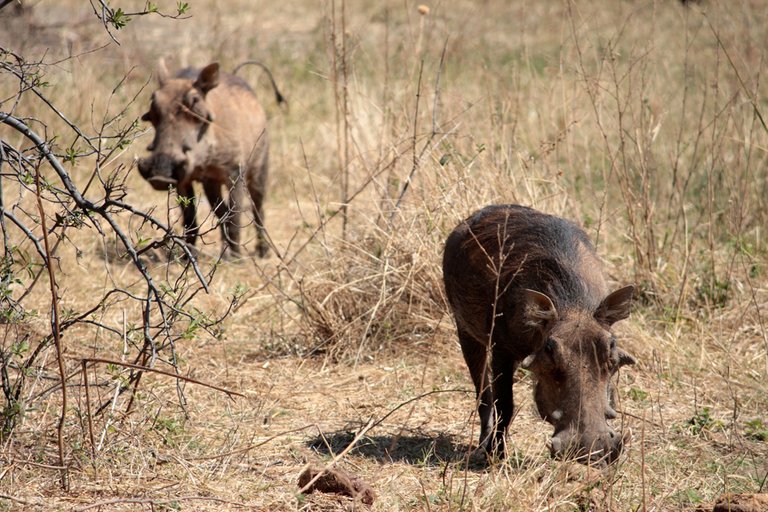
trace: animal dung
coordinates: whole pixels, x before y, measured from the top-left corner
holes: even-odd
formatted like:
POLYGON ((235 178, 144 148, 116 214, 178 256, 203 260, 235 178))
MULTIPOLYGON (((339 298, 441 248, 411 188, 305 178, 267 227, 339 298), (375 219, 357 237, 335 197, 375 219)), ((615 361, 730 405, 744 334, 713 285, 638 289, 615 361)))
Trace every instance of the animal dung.
POLYGON ((321 469, 309 467, 299 476, 298 485, 302 492, 311 493, 315 491, 342 495, 351 497, 356 500, 360 500, 365 505, 372 505, 375 498, 375 494, 372 488, 359 478, 352 476, 340 469, 321 469))
POLYGON ((754 494, 737 494, 727 493, 720 496, 714 507, 713 512, 763 512, 768 511, 768 493, 754 494))

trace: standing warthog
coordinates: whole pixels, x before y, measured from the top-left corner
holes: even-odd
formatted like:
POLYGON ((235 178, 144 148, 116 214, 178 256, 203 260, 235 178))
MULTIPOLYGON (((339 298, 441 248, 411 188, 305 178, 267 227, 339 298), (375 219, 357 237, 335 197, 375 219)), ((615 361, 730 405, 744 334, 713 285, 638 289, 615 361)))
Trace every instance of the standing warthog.
POLYGON ((629 316, 634 286, 627 286, 608 294, 601 263, 585 232, 569 221, 517 205, 498 205, 484 208, 461 223, 447 238, 443 262, 445 288, 456 322, 461 348, 475 386, 481 423, 480 445, 489 452, 503 457, 505 433, 513 416, 513 375, 521 363, 532 371, 535 379, 534 397, 540 415, 555 427, 550 449, 554 457, 574 457, 583 462, 610 463, 620 454, 624 440, 605 421, 616 417, 610 378, 621 366, 635 363, 634 358, 616 346, 616 340, 610 329, 612 324, 629 316))
MULTIPOLYGON (((139 173, 158 191, 176 187, 182 209, 186 243, 195 244, 199 229, 196 219, 196 207, 192 183, 199 180, 221 227, 225 248, 235 255, 240 253, 241 213, 246 212, 249 194, 253 204, 254 221, 257 231, 257 253, 262 258, 269 251, 265 235, 263 207, 268 171, 268 142, 265 113, 252 90, 245 81, 235 76, 221 72, 217 63, 210 64, 201 70, 183 69, 172 79, 161 60, 157 70, 159 88, 153 93, 150 109, 141 119, 151 122, 155 130, 155 137, 148 149, 151 155, 138 161, 139 173), (228 200, 222 196, 222 188, 228 189, 228 200)), ((275 88, 278 102, 282 101, 279 91, 275 88)))

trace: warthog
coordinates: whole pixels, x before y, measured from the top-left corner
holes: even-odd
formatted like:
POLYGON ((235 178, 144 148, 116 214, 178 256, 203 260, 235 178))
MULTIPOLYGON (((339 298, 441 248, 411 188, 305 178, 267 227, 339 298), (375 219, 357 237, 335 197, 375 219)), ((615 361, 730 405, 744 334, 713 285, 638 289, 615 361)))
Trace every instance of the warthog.
POLYGON ((585 232, 569 221, 518 205, 494 205, 480 210, 464 221, 451 233, 446 242, 443 263, 445 290, 455 318, 460 344, 476 390, 481 424, 480 445, 489 453, 504 457, 504 436, 514 413, 513 376, 519 365, 530 369, 535 379, 534 397, 540 416, 555 427, 550 450, 558 458, 576 458, 585 463, 611 463, 620 454, 624 440, 605 421, 616 417, 611 377, 621 366, 635 363, 634 358, 618 347, 610 326, 629 316, 634 287, 627 286, 608 294, 601 263, 585 232))
MULTIPOLYGON (((248 194, 252 200, 254 220, 257 231, 257 254, 262 258, 269 251, 265 235, 263 207, 268 171, 268 139, 265 113, 252 90, 242 78, 221 72, 216 62, 201 69, 183 69, 172 79, 161 60, 156 73, 159 87, 153 94, 150 109, 141 119, 151 122, 155 130, 154 140, 148 148, 151 156, 138 160, 139 173, 158 191, 176 187, 183 213, 184 235, 187 243, 194 244, 199 232, 196 216, 196 207, 192 183, 199 180, 214 213, 220 222, 224 245, 234 256, 240 253, 241 214, 247 210, 248 194), (223 197, 222 188, 228 189, 228 200, 223 197)), ((275 87, 278 103, 283 98, 275 87)))

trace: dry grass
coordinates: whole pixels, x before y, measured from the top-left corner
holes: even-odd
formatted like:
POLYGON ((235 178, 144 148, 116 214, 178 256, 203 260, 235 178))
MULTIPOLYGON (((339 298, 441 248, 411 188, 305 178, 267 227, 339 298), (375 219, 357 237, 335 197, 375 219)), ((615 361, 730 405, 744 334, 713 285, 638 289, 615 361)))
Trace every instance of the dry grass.
MULTIPOLYGON (((250 67, 242 72, 256 88, 271 117, 272 173, 266 223, 279 257, 214 266, 219 237, 209 213, 201 267, 214 273, 208 294, 198 293, 187 303, 205 318, 219 318, 239 296, 234 310, 209 332, 181 320, 173 357, 181 374, 246 394, 240 398, 146 373, 128 415, 128 395, 113 395, 126 373, 120 367, 96 366, 89 371, 91 405, 109 404, 94 420, 96 458, 91 456, 82 376, 71 377, 65 435, 72 490, 61 491, 55 452, 59 401, 53 348, 46 349, 26 380, 24 417, 1 447, 0 509, 127 510, 347 510, 364 508, 345 498, 298 494, 297 479, 306 465, 337 463, 375 488, 374 510, 691 510, 725 492, 766 492, 768 469, 768 337, 765 332, 768 279, 765 239, 768 141, 765 68, 766 11, 759 2, 709 3, 685 7, 676 2, 438 2, 423 16, 411 2, 213 2, 192 2, 191 19, 137 18, 115 34, 122 45, 111 42, 85 2, 35 2, 24 18, 0 10, 0 30, 12 36, 5 44, 30 60, 46 60, 47 97, 89 134, 138 95, 118 124, 127 126, 142 114, 152 86, 142 89, 160 55, 176 66, 219 60, 226 70, 247 59, 268 63, 291 103, 289 112, 273 105, 266 78, 250 67), (615 283, 637 282, 642 291, 631 318, 618 328, 622 343, 640 362, 619 375, 621 424, 634 438, 615 468, 602 474, 548 458, 550 427, 535 416, 528 375, 516 384, 519 412, 510 430, 514 452, 508 463, 487 467, 468 453, 478 434, 471 388, 444 299, 439 265, 446 233, 474 209, 493 202, 518 202, 580 221, 597 243, 615 283)), ((56 270, 63 309, 82 313, 113 286, 143 293, 141 277, 94 230, 69 230, 56 270)), ((82 357, 130 360, 136 349, 130 326, 141 325, 141 303, 114 299, 93 315, 115 332, 83 324, 64 336, 66 371, 78 371, 82 357)), ((150 189, 130 165, 151 137, 145 133, 100 172, 126 171, 127 201, 179 224, 173 200, 150 189)), ((25 341, 33 347, 50 331, 50 292, 38 285, 22 302, 26 319, 0 326, 3 353, 25 341)), ((71 131, 31 94, 24 94, 14 112, 40 120, 64 151, 72 142, 71 131)), ((148 259, 155 280, 190 291, 196 286, 180 264, 148 259)), ((33 209, 34 196, 3 176, 3 201, 17 213, 33 209)), ((92 174, 95 160, 86 156, 68 168, 81 188, 92 174)), ((156 234, 124 216, 120 224, 135 238, 156 234)), ((0 82, 0 98, 14 97, 18 83, 0 82)), ((2 127, 0 135, 12 145, 25 145, 19 136, 2 127)), ((19 267, 15 298, 31 282, 19 267)), ((11 242, 33 253, 21 235, 9 227, 11 242)), ((115 1, 128 12, 144 3, 115 1)), ((169 353, 162 353, 157 365, 168 370, 169 353)))

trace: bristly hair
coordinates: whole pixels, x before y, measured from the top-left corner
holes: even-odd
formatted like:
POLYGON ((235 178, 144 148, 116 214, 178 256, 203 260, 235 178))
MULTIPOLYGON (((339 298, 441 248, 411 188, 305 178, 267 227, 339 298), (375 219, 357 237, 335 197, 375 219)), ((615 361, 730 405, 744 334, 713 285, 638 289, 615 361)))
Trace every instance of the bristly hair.
POLYGON ((558 310, 569 307, 593 309, 597 306, 576 266, 584 251, 594 254, 594 247, 583 230, 570 221, 518 205, 494 205, 482 209, 466 220, 471 235, 464 244, 464 248, 468 253, 479 252, 486 261, 490 272, 500 271, 500 290, 515 287, 531 288, 546 294, 550 297, 558 310), (477 245, 482 247, 483 251, 477 251, 477 245))

